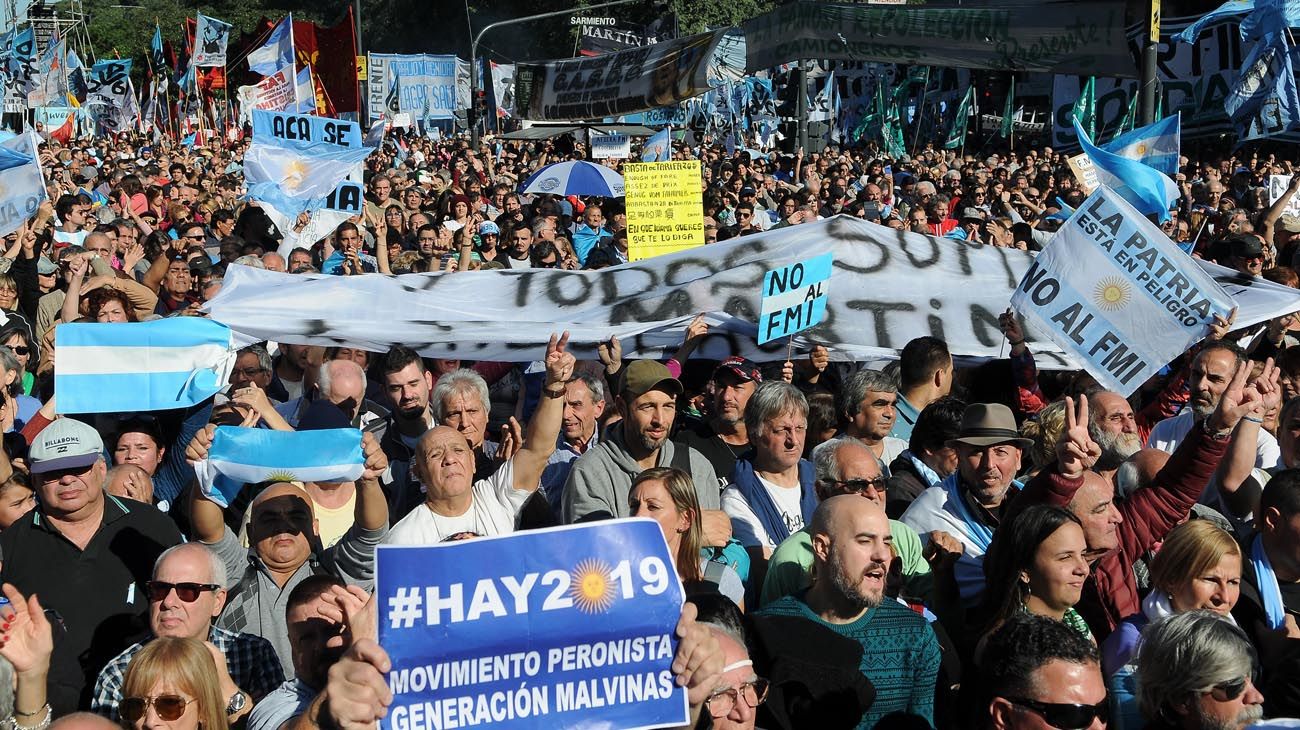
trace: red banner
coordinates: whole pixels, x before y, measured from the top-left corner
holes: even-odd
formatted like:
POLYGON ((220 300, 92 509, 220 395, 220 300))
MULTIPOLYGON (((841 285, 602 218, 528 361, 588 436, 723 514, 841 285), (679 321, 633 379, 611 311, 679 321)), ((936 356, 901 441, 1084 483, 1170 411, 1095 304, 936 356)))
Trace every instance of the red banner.
POLYGON ((296 20, 292 23, 298 66, 312 66, 314 77, 323 88, 325 97, 335 113, 360 112, 360 106, 356 67, 356 46, 353 14, 350 6, 345 18, 338 24, 330 28, 322 28, 310 22, 296 20))

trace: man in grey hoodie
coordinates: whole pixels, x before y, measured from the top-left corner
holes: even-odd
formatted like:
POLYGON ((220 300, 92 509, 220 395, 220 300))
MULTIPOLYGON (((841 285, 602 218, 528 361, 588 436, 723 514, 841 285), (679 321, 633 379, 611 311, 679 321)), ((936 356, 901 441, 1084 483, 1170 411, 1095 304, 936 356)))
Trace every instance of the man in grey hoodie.
POLYGON ((629 364, 621 375, 616 405, 623 420, 611 428, 607 438, 575 461, 564 487, 562 513, 567 523, 630 516, 628 497, 633 479, 643 471, 656 466, 675 467, 689 474, 696 488, 707 545, 724 545, 731 534, 730 522, 720 507, 720 492, 715 472, 707 458, 690 447, 668 440, 676 414, 676 397, 683 392, 682 385, 661 362, 640 359, 629 364))

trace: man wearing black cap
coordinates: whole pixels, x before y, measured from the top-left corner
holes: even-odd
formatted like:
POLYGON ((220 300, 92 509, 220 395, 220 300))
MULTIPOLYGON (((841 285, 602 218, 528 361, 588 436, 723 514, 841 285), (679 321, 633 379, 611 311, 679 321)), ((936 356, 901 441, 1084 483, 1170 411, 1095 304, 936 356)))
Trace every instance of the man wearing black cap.
POLYGON ((742 357, 734 356, 721 362, 714 371, 712 378, 714 394, 711 412, 707 419, 685 424, 674 438, 677 443, 692 448, 707 458, 717 475, 730 475, 738 457, 748 450, 750 446, 744 420, 747 403, 758 384, 762 383, 762 375, 756 363, 742 357))
POLYGON ((716 473, 707 458, 688 446, 675 444, 669 438, 676 413, 676 397, 682 393, 682 386, 662 362, 639 360, 628 365, 621 375, 616 405, 623 421, 609 430, 607 439, 574 461, 562 497, 562 517, 570 523, 588 520, 630 516, 628 497, 633 479, 644 470, 657 466, 678 468, 691 476, 698 496, 708 545, 722 545, 730 534, 730 519, 720 510, 720 494, 716 473))
POLYGON ((1242 234, 1229 240, 1229 265, 1240 273, 1252 276, 1261 276, 1265 257, 1262 243, 1255 234, 1242 234))
POLYGON ((59 618, 49 678, 49 701, 56 717, 88 705, 95 679, 103 665, 145 633, 149 606, 144 584, 152 572, 154 561, 167 548, 182 542, 175 524, 154 507, 104 494, 106 468, 102 439, 93 428, 77 420, 60 417, 39 433, 30 449, 28 461, 39 505, 4 531, 0 539, 4 560, 0 580, 18 588, 25 595, 38 594, 44 607, 59 618))

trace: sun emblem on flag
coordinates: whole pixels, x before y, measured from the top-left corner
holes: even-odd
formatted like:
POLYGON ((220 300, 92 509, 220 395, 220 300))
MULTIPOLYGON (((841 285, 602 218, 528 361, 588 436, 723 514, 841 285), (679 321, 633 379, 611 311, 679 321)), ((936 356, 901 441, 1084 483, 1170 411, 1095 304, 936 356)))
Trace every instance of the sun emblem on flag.
POLYGON ((579 610, 588 613, 606 612, 614 601, 614 586, 611 579, 609 567, 602 560, 590 559, 578 564, 571 574, 571 586, 569 592, 579 610))
POLYGON ((1147 144, 1144 142, 1139 142, 1136 148, 1136 151, 1139 156, 1144 156, 1147 154, 1148 148, 1147 144))
POLYGON ((305 163, 300 160, 292 160, 286 166, 286 171, 284 183, 284 187, 292 192, 298 191, 307 181, 307 167, 305 163))
POLYGON ((1127 305, 1131 297, 1131 285, 1126 279, 1116 276, 1110 276, 1102 279, 1097 282, 1094 293, 1094 302, 1102 309, 1108 311, 1118 311, 1127 305))
POLYGON ((299 481, 298 476, 291 471, 285 470, 277 470, 267 474, 264 481, 271 482, 290 482, 299 481))

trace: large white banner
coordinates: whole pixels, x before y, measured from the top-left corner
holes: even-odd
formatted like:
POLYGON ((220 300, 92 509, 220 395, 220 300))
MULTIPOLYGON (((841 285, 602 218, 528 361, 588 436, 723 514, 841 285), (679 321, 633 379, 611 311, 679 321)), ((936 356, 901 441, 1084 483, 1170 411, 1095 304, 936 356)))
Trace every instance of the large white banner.
MULTIPOLYGON (((629 357, 668 357, 680 344, 685 326, 703 311, 712 328, 696 356, 716 359, 738 353, 766 362, 787 357, 784 340, 760 347, 755 344, 763 278, 766 271, 830 252, 834 257, 825 321, 793 338, 798 349, 822 342, 839 361, 891 358, 912 338, 929 334, 944 339, 957 356, 998 357, 1008 354, 997 320, 1033 260, 1028 252, 907 233, 841 215, 833 219, 775 230, 598 271, 504 270, 396 276, 295 276, 237 266, 230 267, 221 293, 206 306, 214 319, 249 337, 280 342, 330 345, 348 343, 378 352, 400 342, 432 357, 525 361, 543 358, 549 332, 568 329, 579 357, 595 358, 595 342, 617 335, 629 357)), ((1240 304, 1237 323, 1243 326, 1300 309, 1295 290, 1208 264, 1201 264, 1240 304)), ((1043 333, 1031 326, 1026 333, 1042 368, 1080 367, 1043 333)))
POLYGON ((1114 192, 1103 186, 1093 193, 1056 234, 1031 265, 1012 298, 1012 306, 1066 352, 1072 353, 1103 386, 1127 396, 1143 384, 1149 377, 1205 335, 1216 314, 1227 319, 1235 303, 1215 281, 1156 227, 1114 192))

